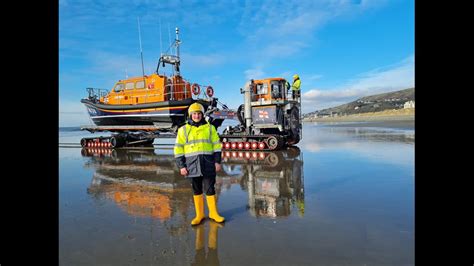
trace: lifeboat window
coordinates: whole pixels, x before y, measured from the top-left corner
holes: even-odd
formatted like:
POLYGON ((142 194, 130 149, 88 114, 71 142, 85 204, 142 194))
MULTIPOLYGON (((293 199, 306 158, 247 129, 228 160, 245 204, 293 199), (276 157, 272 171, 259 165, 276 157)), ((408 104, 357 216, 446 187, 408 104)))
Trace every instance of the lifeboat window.
POLYGON ((124 88, 124 84, 120 83, 119 83, 114 87, 114 91, 117 92, 119 92, 123 90, 124 88))
POLYGON ((126 83, 125 88, 125 89, 129 90, 127 89, 134 89, 134 83, 132 82, 128 82, 130 83, 126 83))
POLYGON ((141 89, 145 88, 144 83, 144 81, 138 81, 137 83, 136 81, 135 88, 137 89, 141 89))

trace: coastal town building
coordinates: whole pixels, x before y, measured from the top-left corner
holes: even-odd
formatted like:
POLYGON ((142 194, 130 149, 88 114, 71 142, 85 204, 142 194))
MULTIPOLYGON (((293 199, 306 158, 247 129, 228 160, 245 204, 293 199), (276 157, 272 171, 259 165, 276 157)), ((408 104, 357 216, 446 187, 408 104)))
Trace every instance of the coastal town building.
POLYGON ((410 101, 405 102, 403 107, 404 109, 411 108, 415 108, 415 102, 412 100, 410 101))

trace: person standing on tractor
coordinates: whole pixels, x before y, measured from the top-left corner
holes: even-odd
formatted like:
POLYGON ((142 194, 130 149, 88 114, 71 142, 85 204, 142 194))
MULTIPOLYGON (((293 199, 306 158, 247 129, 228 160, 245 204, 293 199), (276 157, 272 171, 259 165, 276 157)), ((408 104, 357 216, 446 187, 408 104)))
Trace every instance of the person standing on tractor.
POLYGON ((196 216, 191 222, 192 225, 197 225, 205 218, 204 211, 204 192, 206 195, 206 199, 209 211, 209 217, 218 223, 222 222, 226 219, 218 214, 215 191, 216 173, 221 170, 221 143, 216 128, 204 119, 204 107, 198 103, 192 103, 188 110, 189 118, 186 124, 178 129, 174 150, 175 160, 181 175, 191 179, 196 216))
POLYGON ((293 75, 293 83, 291 87, 292 91, 292 96, 293 100, 295 100, 299 98, 301 94, 300 89, 301 82, 298 74, 294 74, 296 75, 293 75))

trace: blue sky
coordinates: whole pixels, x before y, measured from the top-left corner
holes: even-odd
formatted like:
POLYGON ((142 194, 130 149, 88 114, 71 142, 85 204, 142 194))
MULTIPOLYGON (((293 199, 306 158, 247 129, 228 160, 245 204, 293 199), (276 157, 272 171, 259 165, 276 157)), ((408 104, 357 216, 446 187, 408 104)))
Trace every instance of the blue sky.
POLYGON ((80 99, 86 97, 86 87, 111 89, 117 80, 142 74, 137 17, 140 19, 141 38, 144 61, 145 75, 155 71, 161 51, 165 52, 175 35, 174 28, 179 27, 180 31, 181 75, 190 81, 205 85, 212 85, 219 100, 232 108, 237 108, 244 100, 239 90, 250 78, 281 77, 291 80, 293 74, 300 74, 304 113, 340 105, 364 96, 414 87, 414 0, 382 0, 338 1, 334 0, 308 1, 297 0, 245 1, 200 1, 102 0, 98 1, 82 0, 59 0, 59 126, 77 126, 91 123, 80 99))

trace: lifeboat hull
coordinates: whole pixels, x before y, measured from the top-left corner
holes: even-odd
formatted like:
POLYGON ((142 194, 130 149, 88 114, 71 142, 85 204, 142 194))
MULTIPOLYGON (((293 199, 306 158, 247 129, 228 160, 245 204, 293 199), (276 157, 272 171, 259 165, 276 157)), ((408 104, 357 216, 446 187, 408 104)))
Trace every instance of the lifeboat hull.
POLYGON ((110 105, 94 102, 87 99, 82 99, 81 101, 86 107, 90 117, 95 125, 100 126, 123 125, 153 125, 156 123, 169 123, 173 125, 179 125, 184 123, 187 116, 186 114, 189 106, 190 105, 195 102, 200 102, 206 109, 210 104, 210 102, 202 100, 197 100, 190 98, 187 99, 174 101, 165 101, 161 102, 131 105, 110 105))

